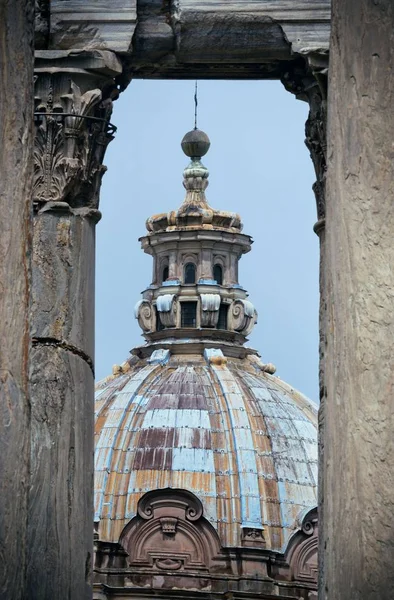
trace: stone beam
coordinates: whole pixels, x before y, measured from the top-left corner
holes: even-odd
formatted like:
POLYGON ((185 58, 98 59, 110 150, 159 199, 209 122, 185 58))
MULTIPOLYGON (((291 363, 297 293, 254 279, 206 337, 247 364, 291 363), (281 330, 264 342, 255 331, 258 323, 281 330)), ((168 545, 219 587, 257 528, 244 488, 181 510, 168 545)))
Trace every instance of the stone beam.
POLYGON ((121 56, 124 66, 124 87, 131 78, 229 78, 238 79, 281 78, 284 63, 292 62, 294 57, 328 49, 330 22, 330 0, 200 0, 113 0, 109 11, 105 0, 53 0, 50 4, 45 0, 37 0, 38 6, 36 48, 44 50, 110 50, 121 56))

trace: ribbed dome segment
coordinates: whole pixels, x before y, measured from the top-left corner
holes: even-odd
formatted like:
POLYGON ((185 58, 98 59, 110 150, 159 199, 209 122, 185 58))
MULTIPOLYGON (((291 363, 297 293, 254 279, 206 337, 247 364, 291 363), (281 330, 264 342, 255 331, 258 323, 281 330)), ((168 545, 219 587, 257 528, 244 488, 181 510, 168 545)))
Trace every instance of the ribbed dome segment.
POLYGON ((206 351, 204 355, 170 355, 169 351, 162 351, 159 362, 152 356, 151 362, 133 357, 126 366, 130 370, 98 383, 96 397, 95 520, 99 522, 99 539, 117 542, 123 529, 136 512, 138 501, 147 491, 171 487, 190 490, 202 501, 205 516, 217 530, 223 547, 241 546, 243 531, 247 528, 262 530, 266 549, 283 550, 298 524, 297 519, 301 512, 317 504, 317 423, 314 405, 279 379, 262 371, 262 363, 254 356, 243 359, 226 359, 220 352, 206 351))

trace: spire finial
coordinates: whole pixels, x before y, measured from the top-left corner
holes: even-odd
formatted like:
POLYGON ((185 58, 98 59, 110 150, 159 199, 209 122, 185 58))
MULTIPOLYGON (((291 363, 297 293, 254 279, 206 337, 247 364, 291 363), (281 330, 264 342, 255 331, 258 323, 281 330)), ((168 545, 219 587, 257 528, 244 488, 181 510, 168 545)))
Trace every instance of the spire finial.
POLYGON ((183 184, 187 192, 186 197, 182 206, 184 207, 189 205, 209 208, 205 196, 205 190, 208 185, 208 178, 209 174, 208 170, 201 162, 201 157, 207 153, 210 146, 210 141, 206 133, 198 129, 193 129, 185 135, 181 143, 182 149, 185 154, 192 160, 183 172, 184 178, 183 184))
POLYGON ((195 110, 195 118, 194 129, 197 130, 197 122, 198 104, 198 83, 196 79, 195 84, 195 92, 194 96, 195 110))
POLYGON ((198 83, 196 79, 195 84, 194 104, 195 104, 195 115, 194 129, 185 134, 182 140, 181 145, 184 154, 192 160, 183 172, 184 178, 183 184, 187 192, 186 197, 180 210, 191 207, 208 208, 208 204, 205 197, 205 190, 208 185, 208 178, 209 174, 208 170, 201 162, 201 158, 208 152, 210 145, 210 140, 206 133, 197 128, 198 87, 198 83))

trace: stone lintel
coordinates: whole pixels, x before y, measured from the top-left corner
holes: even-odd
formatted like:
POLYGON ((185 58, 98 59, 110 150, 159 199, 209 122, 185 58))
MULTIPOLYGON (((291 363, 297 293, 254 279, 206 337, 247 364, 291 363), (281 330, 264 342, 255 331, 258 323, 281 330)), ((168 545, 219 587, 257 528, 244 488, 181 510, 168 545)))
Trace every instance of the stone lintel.
POLYGON ((113 0, 110 9, 103 1, 79 0, 68 2, 53 0, 37 22, 37 47, 61 50, 109 50, 122 56, 126 70, 123 86, 133 77, 156 78, 244 78, 249 79, 280 78, 283 72, 283 62, 292 62, 297 55, 319 50, 328 50, 330 27, 330 0, 299 0, 292 2, 285 0, 229 0, 224 3, 217 0, 198 2, 191 0, 170 0, 164 3, 145 0, 113 0))
POLYGON ((122 71, 122 65, 118 56, 113 52, 107 50, 91 49, 71 49, 67 50, 35 50, 35 70, 39 72, 50 69, 54 72, 81 70, 85 70, 93 72, 99 73, 105 76, 114 77, 118 76, 122 71))

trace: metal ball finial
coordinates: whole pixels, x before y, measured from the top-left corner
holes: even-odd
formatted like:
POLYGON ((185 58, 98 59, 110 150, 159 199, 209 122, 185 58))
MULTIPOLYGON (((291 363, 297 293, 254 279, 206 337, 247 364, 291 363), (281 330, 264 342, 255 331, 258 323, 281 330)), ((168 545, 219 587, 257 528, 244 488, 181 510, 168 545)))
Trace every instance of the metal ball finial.
POLYGON ((186 156, 193 158, 200 158, 205 155, 208 151, 210 146, 210 142, 209 138, 207 134, 201 130, 197 129, 194 129, 185 134, 182 140, 181 145, 182 149, 186 156))

